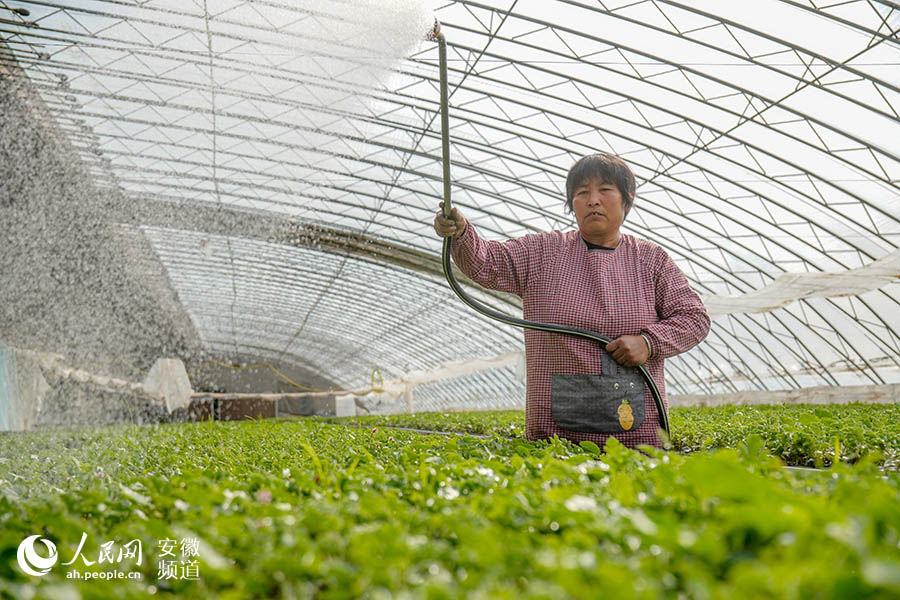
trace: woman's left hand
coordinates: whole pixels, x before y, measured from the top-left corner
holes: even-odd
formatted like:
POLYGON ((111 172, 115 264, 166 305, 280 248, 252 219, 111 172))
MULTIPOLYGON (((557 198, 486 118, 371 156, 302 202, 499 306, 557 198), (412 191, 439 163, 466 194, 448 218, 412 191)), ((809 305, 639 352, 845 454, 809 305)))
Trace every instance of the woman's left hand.
POLYGON ((628 367, 632 367, 639 366, 645 363, 649 357, 649 348, 646 340, 641 335, 624 335, 610 342, 605 348, 612 356, 618 364, 628 367))

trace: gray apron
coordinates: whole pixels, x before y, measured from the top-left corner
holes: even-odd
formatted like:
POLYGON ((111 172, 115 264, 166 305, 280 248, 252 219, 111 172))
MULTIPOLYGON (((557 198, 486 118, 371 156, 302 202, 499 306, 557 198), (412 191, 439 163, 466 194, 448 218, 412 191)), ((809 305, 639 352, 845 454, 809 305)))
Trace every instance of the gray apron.
POLYGON ((553 422, 562 429, 578 432, 612 434, 636 430, 643 423, 645 416, 645 382, 637 368, 619 366, 607 351, 602 351, 602 374, 553 374, 551 381, 551 414, 553 422))

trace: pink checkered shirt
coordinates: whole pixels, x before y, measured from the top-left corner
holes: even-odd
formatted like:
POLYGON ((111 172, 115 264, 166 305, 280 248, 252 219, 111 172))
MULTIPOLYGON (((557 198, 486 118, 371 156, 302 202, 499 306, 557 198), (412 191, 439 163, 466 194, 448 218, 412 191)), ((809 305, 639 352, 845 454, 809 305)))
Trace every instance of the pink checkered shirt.
MULTIPOLYGON (((487 288, 516 294, 523 299, 523 319, 545 323, 567 325, 592 330, 612 339, 625 335, 646 334, 652 345, 652 357, 644 365, 657 384, 668 410, 664 378, 664 359, 688 350, 704 339, 710 327, 710 320, 701 299, 690 287, 685 275, 662 248, 646 240, 623 234, 615 250, 589 249, 577 230, 532 234, 503 242, 482 240, 470 222, 464 234, 453 242, 452 256, 458 267, 474 281, 487 288)), ((551 419, 551 374, 598 374, 602 372, 600 347, 596 342, 567 335, 525 329, 527 373, 526 410, 526 438, 532 440, 557 436, 577 442, 589 440, 602 447, 611 435, 568 431, 557 426, 551 419)), ((629 448, 644 444, 661 446, 657 431, 660 426, 659 416, 648 388, 645 392, 646 416, 639 428, 614 436, 629 448)))

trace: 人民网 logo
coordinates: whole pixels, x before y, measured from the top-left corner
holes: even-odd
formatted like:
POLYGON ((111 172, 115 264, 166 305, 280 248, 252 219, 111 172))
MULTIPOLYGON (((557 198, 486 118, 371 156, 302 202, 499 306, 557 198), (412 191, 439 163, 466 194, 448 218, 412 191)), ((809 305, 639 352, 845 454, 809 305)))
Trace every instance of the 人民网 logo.
POLYGON ((33 576, 42 576, 48 573, 50 569, 57 561, 58 556, 55 544, 51 541, 46 539, 40 538, 40 535, 32 535, 21 542, 18 548, 17 554, 17 558, 20 568, 26 573, 33 576), (45 558, 37 554, 35 547, 36 542, 39 538, 43 543, 49 552, 49 556, 45 558))

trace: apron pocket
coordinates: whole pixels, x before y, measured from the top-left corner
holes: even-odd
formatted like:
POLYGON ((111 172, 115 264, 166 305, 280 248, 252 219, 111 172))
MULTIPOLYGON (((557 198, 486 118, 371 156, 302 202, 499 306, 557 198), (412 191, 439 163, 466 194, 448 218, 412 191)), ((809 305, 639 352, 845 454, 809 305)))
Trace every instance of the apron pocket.
POLYGON ((557 426, 570 431, 592 433, 621 433, 637 429, 645 419, 645 395, 643 378, 636 369, 623 369, 618 373, 606 375, 553 374, 551 381, 551 418, 557 426))

